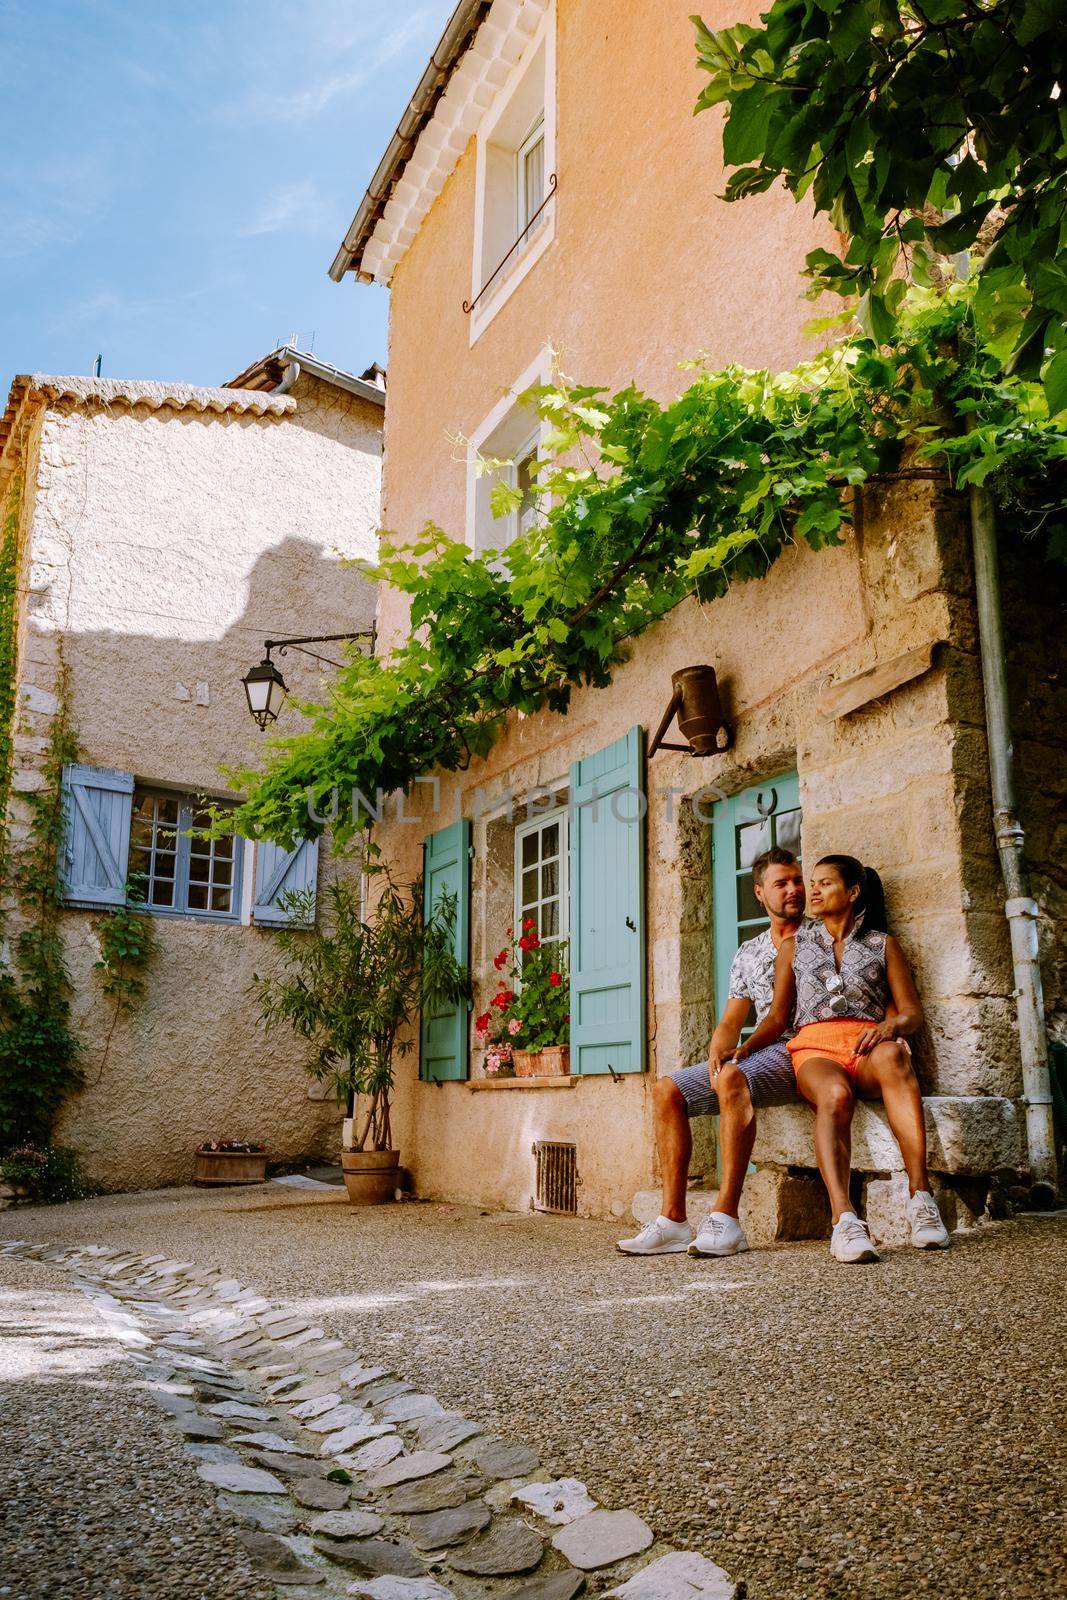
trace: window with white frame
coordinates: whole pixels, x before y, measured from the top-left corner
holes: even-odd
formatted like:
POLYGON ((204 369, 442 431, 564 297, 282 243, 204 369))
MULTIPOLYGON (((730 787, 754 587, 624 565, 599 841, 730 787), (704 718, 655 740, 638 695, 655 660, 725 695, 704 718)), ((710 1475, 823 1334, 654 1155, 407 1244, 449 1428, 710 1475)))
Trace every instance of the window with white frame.
POLYGON ((529 919, 534 923, 534 932, 543 944, 554 944, 568 937, 568 897, 569 891, 567 810, 563 807, 518 824, 515 829, 514 912, 516 930, 521 929, 529 919))
POLYGON ((479 553, 489 549, 501 551, 533 525, 539 512, 537 474, 542 428, 534 409, 519 398, 534 385, 548 382, 550 375, 549 356, 545 352, 522 375, 470 438, 468 465, 467 539, 472 549, 479 553), (505 516, 493 516, 493 490, 501 481, 518 492, 518 501, 505 516), (486 470, 486 463, 503 462, 502 466, 486 470))
POLYGON ((472 344, 554 237, 555 91, 554 41, 555 7, 550 5, 536 35, 499 93, 478 134, 470 335, 472 344))
POLYGON ((160 913, 189 914, 224 920, 239 921, 242 851, 235 834, 207 837, 202 832, 210 826, 210 815, 196 797, 138 788, 134 792, 128 871, 144 898, 147 909, 160 913))

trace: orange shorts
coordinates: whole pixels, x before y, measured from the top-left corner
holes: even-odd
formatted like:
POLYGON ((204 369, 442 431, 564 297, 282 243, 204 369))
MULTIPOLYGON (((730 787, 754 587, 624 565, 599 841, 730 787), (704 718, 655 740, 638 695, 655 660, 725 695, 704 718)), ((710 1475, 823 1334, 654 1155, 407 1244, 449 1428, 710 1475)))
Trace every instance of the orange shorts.
MULTIPOLYGON (((873 1025, 870 1021, 847 1018, 803 1025, 787 1044, 795 1072, 804 1062, 815 1057, 827 1058, 839 1064, 850 1078, 855 1078, 858 1064, 855 1054, 856 1041, 873 1025)), ((898 1040, 910 1053, 907 1040, 898 1040)))

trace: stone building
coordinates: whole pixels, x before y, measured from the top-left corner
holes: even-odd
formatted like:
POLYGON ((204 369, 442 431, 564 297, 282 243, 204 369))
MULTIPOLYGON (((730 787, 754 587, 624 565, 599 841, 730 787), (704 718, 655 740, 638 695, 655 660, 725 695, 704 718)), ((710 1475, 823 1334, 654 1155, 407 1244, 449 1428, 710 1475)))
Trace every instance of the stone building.
MULTIPOLYGON (((62 717, 76 740, 78 755, 65 771, 65 831, 60 865, 67 905, 61 923, 86 1086, 67 1101, 54 1137, 76 1149, 91 1180, 112 1190, 189 1181, 195 1147, 205 1139, 246 1139, 266 1144, 271 1160, 286 1162, 336 1149, 340 1128, 338 1108, 310 1087, 292 1034, 264 1034, 249 986, 276 961, 270 929, 286 916, 278 900, 288 889, 316 884, 320 866, 315 845, 290 853, 231 837, 208 843, 188 834, 205 800, 232 798, 226 770, 254 762, 263 737, 250 717, 241 677, 262 658, 265 639, 371 629, 376 591, 358 564, 376 557, 384 387, 380 373, 357 377, 283 347, 222 388, 39 375, 16 377, 0 428, 0 502, 17 584, 11 833, 17 842, 27 823, 20 795, 42 786, 51 731, 62 717), (125 900, 127 873, 141 872, 157 944, 144 998, 130 1015, 117 1015, 95 972, 101 915, 125 900)), ((309 655, 290 651, 279 662, 294 699, 315 697, 325 667, 309 655)))
MULTIPOLYGON (((964 1216, 983 1207, 991 1174, 1026 1166, 1009 941, 992 832, 984 716, 965 505, 921 471, 867 490, 845 545, 817 554, 800 548, 710 605, 689 599, 638 638, 607 690, 576 690, 567 714, 515 715, 489 755, 421 790, 402 825, 389 807, 374 834, 397 869, 455 887, 471 911, 461 950, 473 967, 476 1014, 496 986, 492 957, 518 916, 571 937, 572 1074, 546 1081, 488 1079, 468 1015, 429 1019, 418 1065, 401 1066, 394 1129, 420 1194, 515 1209, 552 1203, 539 1185, 553 1160, 567 1164, 575 1181, 568 1204, 584 1215, 641 1214, 655 1180, 651 1089, 656 1075, 705 1056, 733 949, 760 925, 747 865, 774 838, 794 845, 808 862, 830 849, 854 853, 883 872, 893 925, 914 961, 928 1019, 916 1052, 928 1103, 932 1165, 964 1216), (647 762, 647 741, 671 696, 671 672, 699 662, 716 668, 734 733, 732 748, 701 763, 666 749, 647 762), (639 784, 647 795, 647 818, 589 827, 589 801, 639 784)), ((624 29, 608 0, 495 0, 491 6, 459 5, 355 216, 331 272, 391 286, 391 320, 382 523, 407 539, 432 520, 479 550, 514 534, 489 519, 489 482, 474 473, 475 454, 506 459, 515 484, 538 447, 538 424, 514 397, 549 369, 550 351, 574 380, 671 398, 689 382, 677 363, 704 351, 710 363, 785 368, 807 354, 799 272, 805 251, 826 240, 817 221, 780 192, 726 207, 718 125, 690 114, 698 88, 687 3, 630 8, 624 29)), ((1019 709, 1022 768, 1037 779, 1022 802, 1031 832, 1051 1024, 1065 1030, 1063 972, 1053 958, 1053 927, 1065 895, 1052 818, 1064 787, 1062 733, 1019 709)), ((811 1114, 799 1105, 760 1116, 757 1237, 788 1229, 789 1173, 813 1171, 811 1114)), ((854 1142, 873 1222, 884 1238, 901 1161, 880 1109, 859 1108, 854 1142)), ((1055 631, 1024 582, 1011 629, 1031 706, 1051 710, 1058 683, 1055 658, 1025 644, 1055 631)), ((405 600, 387 589, 379 600, 379 650, 406 633, 405 600)), ((697 1143, 693 1175, 709 1176, 715 1153, 708 1137, 697 1143)))

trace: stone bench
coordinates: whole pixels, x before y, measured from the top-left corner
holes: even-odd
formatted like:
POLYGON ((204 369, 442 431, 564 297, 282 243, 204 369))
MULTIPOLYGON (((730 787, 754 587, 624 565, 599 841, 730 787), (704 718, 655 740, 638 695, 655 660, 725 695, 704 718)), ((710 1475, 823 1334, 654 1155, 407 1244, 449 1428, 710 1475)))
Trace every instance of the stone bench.
MULTIPOLYGON (((813 1113, 806 1107, 792 1105, 761 1110, 753 1159, 759 1169, 747 1178, 739 1214, 751 1244, 759 1246, 782 1240, 822 1238, 829 1235, 830 1215, 824 1187, 814 1170, 813 1113)), ((938 1175, 965 1178, 1017 1170, 1024 1164, 1024 1122, 1016 1103, 1004 1097, 930 1096, 924 1100, 929 1164, 947 1226, 956 1225, 955 1197, 937 1182, 938 1175)), ((881 1104, 858 1103, 853 1121, 852 1164, 855 1172, 869 1175, 863 1194, 867 1219, 876 1243, 899 1244, 906 1238, 902 1212, 908 1191, 900 1153, 881 1104)), ((635 1194, 631 1211, 641 1226, 660 1214, 660 1191, 652 1188, 635 1194)), ((716 1191, 702 1188, 689 1191, 688 1216, 695 1227, 710 1211, 716 1191)))

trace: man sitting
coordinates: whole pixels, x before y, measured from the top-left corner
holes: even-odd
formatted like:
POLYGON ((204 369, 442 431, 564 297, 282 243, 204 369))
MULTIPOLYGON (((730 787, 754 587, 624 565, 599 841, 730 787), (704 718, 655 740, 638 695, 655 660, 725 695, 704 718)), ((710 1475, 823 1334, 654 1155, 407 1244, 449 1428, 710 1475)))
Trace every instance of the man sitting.
POLYGON ((620 1252, 637 1255, 687 1252, 695 1256, 728 1256, 750 1248, 736 1214, 756 1135, 755 1108, 797 1102, 799 1097, 785 1037, 736 1065, 729 1061, 753 1007, 758 1022, 769 1009, 773 997, 776 954, 784 939, 795 934, 803 919, 806 893, 800 865, 791 853, 776 846, 757 857, 752 866, 754 893, 770 917, 770 928, 740 945, 731 965, 728 1001, 711 1041, 708 1062, 684 1068, 659 1079, 654 1086, 655 1126, 663 1189, 662 1213, 632 1238, 617 1241, 620 1252), (686 1192, 692 1144, 689 1119, 719 1113, 721 1181, 715 1205, 695 1236, 686 1216, 686 1192))

